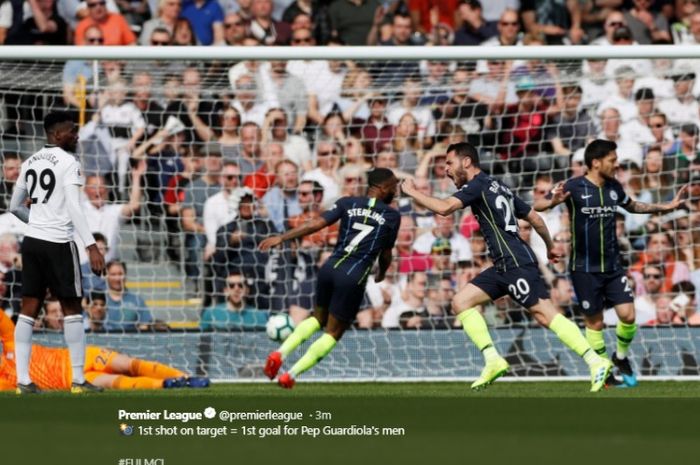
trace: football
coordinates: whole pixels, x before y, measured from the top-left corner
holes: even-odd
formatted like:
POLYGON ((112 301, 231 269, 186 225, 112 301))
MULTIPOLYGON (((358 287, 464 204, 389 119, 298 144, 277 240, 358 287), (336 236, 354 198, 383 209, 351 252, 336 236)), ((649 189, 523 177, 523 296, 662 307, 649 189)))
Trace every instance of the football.
POLYGON ((279 313, 281 314, 272 315, 268 320, 266 326, 266 332, 270 339, 281 342, 285 340, 294 330, 294 324, 291 318, 287 314, 279 313))

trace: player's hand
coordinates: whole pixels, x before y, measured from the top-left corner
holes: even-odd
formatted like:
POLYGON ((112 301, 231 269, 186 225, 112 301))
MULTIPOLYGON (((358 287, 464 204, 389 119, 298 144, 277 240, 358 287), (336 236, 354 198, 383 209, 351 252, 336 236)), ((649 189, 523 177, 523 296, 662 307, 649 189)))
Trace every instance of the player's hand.
POLYGON ((263 240, 259 245, 258 248, 262 251, 266 251, 271 249, 272 248, 279 246, 282 242, 281 236, 273 236, 263 240))
POLYGON ((556 205, 561 203, 565 201, 569 197, 571 193, 564 190, 564 183, 560 182, 552 189, 551 194, 552 195, 551 199, 552 205, 556 205))
POLYGON ((417 190, 413 179, 411 178, 406 178, 401 184, 401 190, 407 195, 412 196, 417 190))
POLYGON ((87 248, 91 270, 98 276, 102 276, 104 272, 105 263, 104 258, 95 244, 93 244, 87 248))
POLYGON ((688 185, 684 185, 676 194, 674 198, 670 203, 670 205, 671 209, 675 209, 679 207, 684 203, 686 194, 688 191, 689 187, 688 185))

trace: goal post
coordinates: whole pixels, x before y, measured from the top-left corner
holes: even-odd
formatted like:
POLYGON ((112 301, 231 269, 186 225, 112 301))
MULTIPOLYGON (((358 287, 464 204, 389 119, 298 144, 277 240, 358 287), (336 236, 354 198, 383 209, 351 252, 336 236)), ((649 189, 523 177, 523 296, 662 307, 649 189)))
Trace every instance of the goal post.
MULTIPOLYGON (((694 287, 700 284, 700 109, 700 49, 690 46, 533 46, 511 47, 0 47, 0 147, 4 176, 45 143, 41 120, 51 110, 69 110, 80 125, 80 155, 86 178, 84 203, 92 230, 107 239, 107 259, 123 262, 103 279, 87 278, 88 343, 106 346, 137 357, 155 359, 216 380, 261 380, 265 356, 279 344, 266 336, 266 317, 284 311, 298 322, 313 310, 317 269, 334 246, 338 231, 330 230, 267 254, 255 248, 266 235, 299 224, 344 195, 362 195, 371 166, 391 167, 401 177, 414 177, 420 189, 437 196, 450 196, 456 188, 445 173, 444 151, 451 142, 468 141, 477 146, 485 170, 502 180, 529 204, 568 177, 584 173, 582 149, 593 138, 617 139, 621 168, 617 175, 629 194, 642 202, 665 202, 683 185, 689 185, 689 200, 685 208, 665 215, 620 215, 618 234, 630 286, 635 289, 640 328, 630 353, 643 378, 674 379, 700 376, 700 324, 694 287), (101 298, 107 300, 104 312, 92 304, 101 298)), ((452 380, 477 377, 483 359, 450 313, 450 297, 490 263, 476 220, 467 209, 448 219, 432 215, 401 196, 396 203, 404 218, 388 283, 369 283, 357 324, 326 359, 304 377, 311 380, 452 380)), ((508 359, 515 379, 576 379, 588 376, 586 365, 507 297, 482 308, 499 351, 508 359)), ((6 210, 11 189, 0 217, 0 261, 4 267, 5 311, 18 312, 21 272, 12 260, 25 229, 6 210)), ((532 245, 556 305, 582 325, 565 266, 547 265, 544 243, 522 224, 518 232, 532 245)), ((543 215, 560 253, 568 254, 572 245, 565 208, 543 215)), ((59 320, 48 314, 39 341, 62 345, 59 320)), ((605 311, 607 352, 615 351, 615 312, 605 311)))

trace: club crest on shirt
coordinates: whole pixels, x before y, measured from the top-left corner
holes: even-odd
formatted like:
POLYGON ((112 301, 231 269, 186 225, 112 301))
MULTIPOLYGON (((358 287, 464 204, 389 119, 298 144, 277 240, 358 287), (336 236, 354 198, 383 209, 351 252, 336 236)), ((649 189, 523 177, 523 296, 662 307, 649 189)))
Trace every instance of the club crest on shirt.
POLYGON ((616 191, 610 191, 610 198, 614 201, 616 202, 618 199, 618 195, 616 191))

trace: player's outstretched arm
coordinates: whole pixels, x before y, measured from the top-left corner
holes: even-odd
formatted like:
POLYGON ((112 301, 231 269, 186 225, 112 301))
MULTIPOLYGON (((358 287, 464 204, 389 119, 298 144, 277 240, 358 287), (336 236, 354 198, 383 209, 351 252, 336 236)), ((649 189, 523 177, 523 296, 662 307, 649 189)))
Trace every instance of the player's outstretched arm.
POLYGON ((559 183, 552 189, 550 198, 545 198, 539 199, 533 203, 532 207, 537 211, 544 211, 562 203, 570 196, 570 192, 564 192, 564 183, 559 183))
POLYGON ((635 201, 634 200, 623 206, 626 210, 632 213, 659 213, 668 212, 677 209, 683 204, 685 200, 684 198, 688 190, 688 186, 686 184, 677 192, 673 200, 667 203, 646 203, 635 201))
POLYGON ((401 185, 401 190, 419 204, 435 213, 446 216, 460 209, 464 208, 463 202, 455 197, 449 197, 445 199, 440 199, 426 195, 416 189, 413 179, 405 179, 401 185))
POLYGON ((28 224, 29 218, 29 210, 25 204, 25 201, 27 197, 27 193, 26 189, 22 186, 15 186, 11 199, 9 208, 10 212, 23 222, 28 224))
POLYGON ((262 252, 278 246, 283 242, 305 236, 311 234, 320 230, 327 226, 328 222, 322 216, 317 218, 311 219, 299 226, 283 234, 272 236, 263 240, 258 247, 262 252))
POLYGON ((561 258, 554 254, 554 244, 548 229, 544 221, 534 209, 531 209, 525 220, 531 225, 544 241, 547 248, 548 258, 554 262, 561 258))

